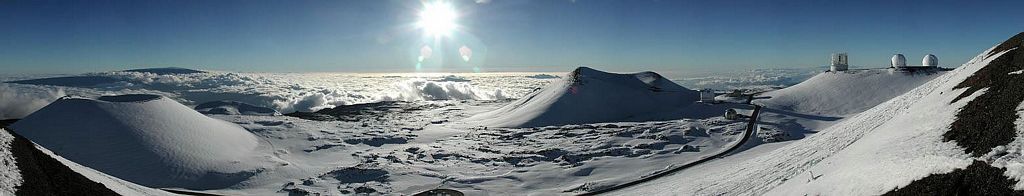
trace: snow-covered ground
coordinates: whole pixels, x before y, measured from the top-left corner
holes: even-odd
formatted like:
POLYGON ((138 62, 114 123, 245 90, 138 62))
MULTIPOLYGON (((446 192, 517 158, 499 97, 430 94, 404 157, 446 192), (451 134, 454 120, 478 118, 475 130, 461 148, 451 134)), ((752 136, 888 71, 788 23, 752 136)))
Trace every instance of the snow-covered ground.
POLYGON ((63 158, 42 147, 36 145, 24 138, 20 138, 0 127, 0 169, 0 195, 51 195, 74 194, 102 194, 139 195, 173 195, 167 192, 142 186, 107 175, 63 158))
POLYGON ((945 71, 937 70, 923 70, 912 72, 904 72, 886 68, 878 68, 876 69, 869 69, 849 70, 833 72, 824 72, 816 75, 799 84, 779 90, 768 92, 758 95, 754 103, 764 105, 765 107, 810 114, 833 116, 842 116, 859 113, 902 94, 945 73, 945 71))
POLYGON ((101 97, 97 99, 71 98, 62 98, 10 126, 15 132, 75 162, 126 180, 153 187, 179 187, 196 189, 223 188, 234 184, 249 176, 254 165, 267 164, 253 149, 257 147, 258 139, 238 125, 210 118, 175 101, 156 95, 121 95, 101 97))
MULTIPOLYGON (((816 132, 857 117, 854 113, 879 103, 865 102, 853 108, 841 101, 821 102, 826 107, 851 108, 843 113, 822 113, 772 105, 762 109, 752 140, 739 144, 747 124, 744 118, 729 120, 721 116, 728 108, 750 116, 752 106, 739 103, 695 103, 697 93, 655 73, 613 74, 585 68, 568 73, 385 74, 203 73, 167 74, 144 72, 108 72, 41 80, 45 85, 4 83, 0 87, 20 101, 0 100, 0 111, 33 111, 45 105, 24 103, 59 101, 34 115, 10 113, 5 118, 29 117, 15 125, 18 132, 46 131, 54 133, 37 142, 59 154, 69 151, 52 141, 75 144, 74 139, 57 137, 73 131, 131 133, 126 136, 93 138, 88 141, 103 142, 111 148, 81 148, 73 154, 94 153, 93 159, 114 160, 81 164, 128 164, 115 154, 120 143, 141 146, 125 149, 136 155, 146 155, 145 150, 157 152, 145 160, 158 160, 159 164, 147 164, 146 172, 119 171, 116 167, 95 168, 116 177, 159 188, 183 188, 227 195, 254 195, 319 193, 328 195, 361 193, 384 194, 409 194, 436 188, 449 188, 472 194, 512 194, 571 195, 604 189, 720 153, 736 144, 742 146, 728 156, 679 172, 683 174, 741 163, 817 136, 816 132), (211 147, 202 140, 244 141, 247 136, 225 138, 171 128, 208 126, 215 121, 228 121, 256 139, 255 145, 240 157, 193 152, 218 152, 222 150, 189 149, 211 147), (148 94, 163 96, 156 101, 122 102, 101 95, 148 94), (99 113, 85 122, 72 119, 81 112, 99 113), (147 173, 173 171, 170 175, 156 175, 167 179, 146 179, 147 173), (59 100, 64 95, 86 97, 59 100), (199 144, 184 141, 197 136, 199 144), (65 119, 48 125, 54 119, 65 119), (162 134, 147 133, 156 130, 162 134)), ((912 81, 874 96, 897 96, 900 90, 910 90, 916 82, 941 75, 888 75, 867 71, 849 73, 852 77, 827 77, 829 73, 777 70, 760 77, 732 80, 716 77, 711 80, 728 81, 729 86, 754 92, 783 87, 803 73, 818 73, 814 85, 801 84, 794 88, 822 89, 859 80, 867 82, 912 81)), ((773 98, 755 100, 767 105, 794 99, 787 93, 768 92, 773 98)), ((19 77, 2 80, 11 81, 37 78, 19 77)), ((799 94, 809 90, 779 90, 799 94)))
MULTIPOLYGON (((957 69, 941 75, 910 91, 853 116, 806 138, 769 151, 749 151, 734 157, 717 160, 671 176, 622 190, 612 194, 631 195, 659 194, 704 195, 878 195, 913 183, 924 178, 963 169, 973 163, 990 164, 998 170, 1006 169, 1004 175, 976 177, 971 179, 986 179, 990 181, 965 181, 966 177, 947 176, 948 180, 942 184, 923 185, 941 190, 977 186, 986 188, 970 190, 992 192, 997 189, 1022 189, 1020 181, 1014 187, 997 187, 989 186, 1000 178, 1022 179, 1019 170, 1021 163, 1019 146, 1022 130, 1019 118, 1012 121, 1017 125, 1010 138, 1013 142, 995 147, 985 155, 965 153, 965 147, 977 147, 970 140, 993 140, 992 136, 975 135, 965 141, 952 141, 948 139, 952 124, 960 118, 973 118, 957 114, 972 102, 995 103, 992 99, 1017 97, 999 97, 1014 95, 1006 91, 990 92, 983 88, 970 91, 961 85, 965 83, 984 84, 998 83, 991 74, 1007 74, 1006 72, 980 71, 984 68, 1012 66, 1020 69, 1024 64, 1018 59, 1011 65, 1006 59, 1022 58, 1020 51, 1007 58, 1002 55, 1018 49, 1024 34, 1019 34, 1009 46, 990 49, 957 69), (975 100, 989 93, 995 93, 984 100, 975 100)), ((1010 103, 1020 109, 1021 102, 1010 103)), ((1002 130, 985 130, 991 132, 1002 130)))
MULTIPOLYGON (((575 78, 527 73, 448 75, 414 78, 384 74, 351 75, 317 74, 257 74, 207 73, 176 75, 125 73, 89 74, 115 78, 122 86, 102 84, 87 87, 4 84, 19 95, 38 95, 40 100, 54 99, 58 101, 14 125, 18 130, 59 152, 92 155, 73 158, 108 172, 116 176, 160 188, 185 188, 223 194, 356 193, 408 194, 439 187, 451 188, 470 193, 499 193, 578 194, 634 180, 642 176, 706 157, 736 144, 746 126, 745 120, 727 120, 720 116, 729 107, 749 115, 751 107, 743 104, 694 104, 695 97, 676 96, 692 92, 652 73, 621 75, 619 79, 603 81, 591 78, 605 73, 590 69, 587 74, 588 86, 580 89, 596 102, 573 106, 580 112, 610 103, 600 100, 617 91, 608 87, 632 88, 624 85, 638 85, 635 92, 619 93, 625 97, 668 96, 649 100, 648 104, 670 101, 686 107, 666 107, 664 112, 673 117, 651 121, 628 115, 597 120, 593 123, 519 128, 487 127, 465 118, 501 108, 517 98, 553 83, 569 84, 575 78), (255 162, 221 155, 186 153, 207 150, 170 148, 176 146, 188 148, 210 146, 172 139, 193 137, 224 138, 169 129, 175 125, 186 127, 209 125, 198 112, 182 111, 183 106, 164 98, 127 101, 100 95, 142 93, 167 96, 185 105, 195 105, 208 116, 239 125, 258 139, 258 145, 244 156, 260 158, 255 162), (374 104, 348 104, 333 111, 345 113, 325 122, 297 114, 281 115, 259 108, 263 107, 288 112, 288 108, 329 108, 335 106, 329 101, 304 102, 305 98, 285 99, 280 94, 311 94, 326 100, 344 98, 374 104), (138 159, 122 160, 116 154, 124 149, 141 156, 147 151, 160 152, 145 160, 165 160, 164 164, 147 164, 146 172, 118 172, 114 165, 143 161, 138 159), (75 146, 74 140, 91 136, 58 137, 98 131, 124 133, 121 137, 100 137, 87 140, 105 144, 107 148, 66 148, 59 145, 75 146), (178 171, 176 175, 153 175, 167 178, 163 181, 144 177, 160 171, 178 171), (204 178, 210 174, 242 174, 242 178, 204 178), (218 160, 238 160, 226 166, 203 161, 214 157, 218 160), (74 116, 91 112, 90 120, 76 121, 74 116), (216 182, 217 186, 204 186, 191 182, 216 182), (50 132, 49 136, 32 135, 33 131, 50 132), (63 94, 90 98, 57 98, 63 94), (204 100, 232 100, 237 102, 208 102, 204 100), (496 92, 472 95, 465 92, 496 92), (142 147, 126 147, 116 144, 131 144, 142 147), (162 133, 153 137, 151 131, 162 133)), ((613 108, 605 113, 616 114, 613 108)))
POLYGON ((264 170, 236 189, 213 191, 229 194, 255 194, 273 192, 355 193, 361 191, 408 194, 439 187, 451 188, 473 194, 511 194, 528 192, 550 194, 567 194, 578 193, 631 180, 638 176, 655 172, 676 164, 685 163, 719 151, 737 141, 745 125, 742 121, 725 120, 720 117, 704 119, 640 122, 604 123, 526 128, 489 128, 470 126, 461 122, 450 122, 481 111, 496 108, 501 104, 473 101, 459 105, 434 103, 429 110, 407 109, 396 112, 367 115, 359 121, 312 121, 290 117, 216 115, 214 117, 241 124, 275 147, 276 156, 289 164, 285 166, 264 170))

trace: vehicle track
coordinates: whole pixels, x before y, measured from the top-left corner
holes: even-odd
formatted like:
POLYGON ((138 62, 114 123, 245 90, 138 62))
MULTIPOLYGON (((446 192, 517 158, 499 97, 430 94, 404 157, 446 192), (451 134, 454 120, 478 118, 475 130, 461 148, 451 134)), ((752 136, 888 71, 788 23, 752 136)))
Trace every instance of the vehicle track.
POLYGON ((703 163, 712 160, 723 157, 737 150, 746 143, 753 134, 753 130, 756 124, 762 106, 754 105, 754 109, 749 119, 748 124, 742 139, 734 145, 728 149, 719 153, 700 160, 695 161, 670 169, 661 171, 652 175, 642 177, 640 179, 611 187, 581 194, 579 196, 585 196, 602 194, 632 186, 657 179, 686 169, 703 163))

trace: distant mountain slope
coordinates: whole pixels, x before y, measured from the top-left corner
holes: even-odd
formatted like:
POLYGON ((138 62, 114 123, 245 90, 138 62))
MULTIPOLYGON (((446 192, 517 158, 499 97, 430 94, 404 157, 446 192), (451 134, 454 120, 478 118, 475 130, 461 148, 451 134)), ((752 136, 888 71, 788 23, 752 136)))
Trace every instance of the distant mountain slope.
POLYGON ((861 112, 909 91, 937 77, 946 72, 939 70, 925 70, 914 72, 900 72, 887 69, 869 69, 865 70, 851 70, 835 72, 825 72, 818 74, 799 84, 782 89, 765 93, 759 96, 770 98, 753 101, 769 108, 780 109, 812 114, 839 116, 861 112))
POLYGON ((468 120, 478 121, 485 125, 501 127, 526 127, 620 121, 625 120, 653 120, 658 118, 657 113, 677 110, 682 107, 694 103, 698 97, 697 92, 678 85, 653 72, 645 72, 630 74, 617 74, 604 72, 585 67, 579 67, 560 80, 552 83, 544 88, 499 109, 472 117, 468 120))
POLYGON ((256 137, 238 125, 205 116, 177 102, 160 95, 134 95, 107 96, 96 99, 74 98, 62 98, 11 125, 16 132, 61 156, 78 163, 120 178, 151 187, 177 187, 193 189, 221 188, 238 183, 252 175, 251 166, 254 160, 248 160, 258 143, 256 137))
POLYGON ((138 69, 124 70, 119 72, 95 73, 73 76, 56 77, 11 81, 5 82, 7 83, 41 85, 66 86, 71 87, 95 87, 100 85, 111 84, 125 80, 126 79, 110 73, 139 73, 165 76, 166 75, 194 74, 199 73, 208 73, 204 71, 181 68, 170 67, 168 68, 156 68, 138 69))
POLYGON ((207 73, 206 71, 196 70, 184 68, 174 67, 167 67, 165 68, 154 68, 136 69, 124 70, 124 72, 131 72, 150 73, 160 75, 186 74, 203 73, 207 73))
POLYGON ((22 84, 45 85, 61 86, 76 87, 91 87, 103 84, 115 83, 120 80, 111 77, 103 76, 67 76, 65 77, 61 77, 45 78, 24 80, 12 81, 6 82, 9 83, 22 84))
POLYGON ((901 188, 894 194, 991 194, 995 195, 1022 194, 1024 173, 1024 127, 1021 119, 1024 83, 1024 52, 1019 52, 1024 45, 1024 32, 983 53, 967 63, 916 88, 804 139, 746 161, 733 163, 712 162, 723 166, 670 177, 628 189, 619 194, 639 195, 671 192, 684 195, 752 194, 759 195, 877 195, 901 188))

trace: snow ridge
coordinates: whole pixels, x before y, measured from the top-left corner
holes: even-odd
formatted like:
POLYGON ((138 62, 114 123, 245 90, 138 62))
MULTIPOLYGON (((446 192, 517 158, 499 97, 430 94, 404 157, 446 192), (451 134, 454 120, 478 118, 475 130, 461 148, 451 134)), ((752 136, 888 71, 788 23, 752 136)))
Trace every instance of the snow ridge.
POLYGON ((12 146, 11 145, 15 138, 14 136, 10 134, 4 129, 0 128, 0 195, 13 195, 16 191, 16 187, 22 183, 20 172, 15 164, 16 162, 15 158, 11 150, 12 146))

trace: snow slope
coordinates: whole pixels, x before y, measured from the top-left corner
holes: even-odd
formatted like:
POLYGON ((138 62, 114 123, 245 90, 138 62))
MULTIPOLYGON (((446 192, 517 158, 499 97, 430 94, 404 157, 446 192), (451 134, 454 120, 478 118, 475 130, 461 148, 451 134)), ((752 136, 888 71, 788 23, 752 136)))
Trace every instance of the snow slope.
POLYGON ((10 126, 18 133, 63 157, 80 164, 120 178, 151 187, 178 187, 196 189, 222 188, 248 178, 251 174, 248 158, 258 143, 257 138, 238 125, 207 117, 179 103, 164 97, 155 95, 133 94, 134 95, 107 96, 96 99, 74 98, 62 98, 10 126))
POLYGON ((753 102, 769 108, 781 109, 810 114, 841 116, 862 112, 883 102, 887 101, 935 78, 946 72, 939 70, 924 70, 916 72, 901 72, 890 69, 866 69, 862 70, 850 70, 834 72, 824 72, 816 75, 796 85, 779 90, 767 92, 758 96, 770 98, 757 100, 753 102))
POLYGON ((698 97, 697 92, 678 85, 653 72, 645 72, 630 74, 617 74, 604 72, 585 67, 579 67, 562 79, 552 83, 544 88, 494 111, 471 117, 468 121, 478 121, 484 125, 498 127, 528 127, 605 122, 614 122, 626 120, 660 120, 657 113, 670 112, 695 102, 698 97))
MULTIPOLYGON (((962 141, 948 141, 944 136, 950 129, 950 125, 959 118, 956 114, 972 101, 986 93, 1006 93, 983 90, 972 91, 958 86, 969 78, 984 80, 990 78, 973 76, 990 74, 978 72, 984 67, 1010 65, 991 63, 1009 52, 1019 49, 1019 41, 1024 38, 1023 33, 1010 40, 1018 40, 1014 47, 995 47, 983 53, 967 63, 914 89, 806 138, 757 157, 741 162, 712 162, 706 166, 621 191, 615 194, 628 195, 659 194, 669 193, 688 195, 878 195, 912 183, 927 176, 946 173, 971 165, 972 161, 996 162, 992 166, 1001 167, 1005 165, 1009 171, 1004 174, 1017 179, 1022 179, 1018 167, 1024 160, 1022 151, 1018 144, 1023 143, 1019 135, 1023 131, 1017 118, 1016 139, 1007 147, 995 147, 991 153, 976 158, 965 152, 962 141), (965 91, 965 98, 957 99, 965 91)), ((982 184, 990 182, 964 182, 957 183, 977 183, 982 184)), ((1015 58, 1021 58, 1023 53, 1018 53, 1015 58)), ((1016 188, 1024 188, 1019 182, 1016 188)))
MULTIPOLYGON (((386 195, 411 194, 438 187, 458 190, 471 195, 565 195, 576 194, 630 181, 645 175, 721 152, 743 137, 746 120, 726 120, 717 112, 715 117, 700 119, 680 119, 661 121, 602 123, 528 128, 485 128, 459 122, 463 117, 495 109, 507 103, 477 101, 466 104, 432 104, 396 102, 361 108, 334 108, 349 111, 334 113, 346 118, 338 121, 312 121, 283 116, 210 115, 215 118, 237 123, 273 144, 276 156, 289 165, 276 168, 270 168, 245 182, 247 186, 239 189, 208 191, 213 193, 231 195, 265 195, 276 191, 300 194, 337 195, 369 190, 386 195)), ((751 107, 744 105, 718 104, 714 105, 696 104, 718 112, 734 106, 740 113, 749 114, 751 107)))
POLYGON ((69 168, 73 171, 85 177, 94 182, 99 183, 118 194, 123 195, 176 195, 165 191, 147 187, 123 180, 81 165, 54 154, 53 152, 36 145, 37 149, 55 159, 69 168))
POLYGON ((0 165, 0 189, 0 195, 14 195, 16 189, 14 188, 22 183, 20 172, 15 164, 15 158, 13 153, 11 150, 11 145, 15 138, 13 135, 6 133, 8 132, 0 128, 0 165))
POLYGON ((142 186, 106 175, 99 172, 64 159, 22 137, 17 136, 0 127, 0 169, 0 195, 66 195, 70 194, 97 195, 173 195, 167 192, 142 186))
POLYGON ((124 70, 124 72, 133 72, 148 73, 160 75, 165 75, 184 74, 207 73, 206 71, 196 70, 186 68, 174 67, 165 67, 163 68, 148 68, 138 69, 124 70))

